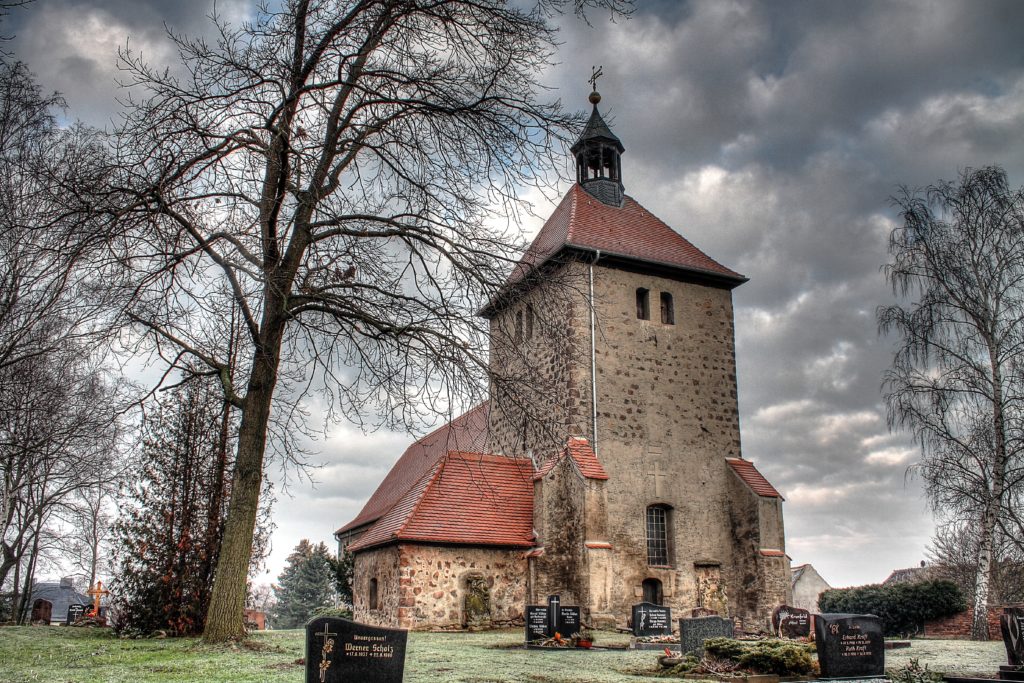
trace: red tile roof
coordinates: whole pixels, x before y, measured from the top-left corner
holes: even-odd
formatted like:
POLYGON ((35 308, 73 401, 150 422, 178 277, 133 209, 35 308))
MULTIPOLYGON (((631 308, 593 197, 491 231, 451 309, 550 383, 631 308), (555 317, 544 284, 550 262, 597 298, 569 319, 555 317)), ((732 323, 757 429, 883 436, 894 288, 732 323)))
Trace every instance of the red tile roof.
POLYGON ((613 548, 612 544, 608 542, 603 542, 589 541, 584 544, 586 548, 591 549, 611 549, 613 548))
POLYGON ((410 445, 395 464, 356 517, 335 533, 341 533, 373 522, 391 510, 408 491, 430 472, 442 457, 451 450, 470 451, 484 451, 487 433, 488 403, 484 402, 451 422, 439 428, 410 445))
POLYGON ((589 194, 578 184, 574 184, 542 228, 512 273, 508 284, 516 283, 535 268, 565 248, 577 248, 589 251, 600 250, 602 255, 623 257, 711 276, 733 282, 733 286, 742 283, 746 278, 709 257, 628 195, 620 207, 606 205, 589 194))
POLYGON ((558 453, 547 460, 534 474, 533 479, 538 480, 545 476, 566 456, 570 457, 577 469, 583 477, 598 480, 608 480, 608 476, 589 443, 587 439, 576 437, 571 437, 566 446, 558 453))
POLYGON ((785 552, 781 550, 775 549, 760 549, 759 552, 762 556, 769 557, 782 557, 786 556, 785 552))
POLYGON ((533 546, 533 486, 531 481, 532 465, 528 459, 453 451, 440 461, 424 476, 382 517, 350 546, 351 550, 357 551, 394 541, 412 541, 504 546, 528 548, 533 546))
POLYGON ((726 461, 733 470, 750 489, 760 496, 782 498, 782 496, 754 466, 751 461, 735 458, 726 458, 726 461))

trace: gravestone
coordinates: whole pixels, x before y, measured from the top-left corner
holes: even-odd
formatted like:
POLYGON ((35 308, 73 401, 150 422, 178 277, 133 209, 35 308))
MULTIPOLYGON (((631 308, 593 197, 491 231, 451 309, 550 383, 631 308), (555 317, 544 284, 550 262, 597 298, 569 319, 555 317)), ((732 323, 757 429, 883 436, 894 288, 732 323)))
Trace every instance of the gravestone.
POLYGON ((721 637, 734 638, 734 628, 732 620, 716 616, 707 616, 679 620, 680 634, 680 647, 682 654, 693 654, 698 657, 703 656, 705 640, 721 637))
POLYGON ((1024 608, 1005 607, 1000 619, 1000 624, 1003 641, 1006 649, 1009 666, 1024 666, 1024 608))
POLYGON ((527 605, 525 615, 525 626, 526 630, 525 637, 527 643, 536 640, 542 640, 551 637, 548 633, 548 628, 547 607, 542 605, 527 605))
POLYGON ((464 599, 464 616, 465 626, 471 627, 489 626, 491 621, 490 606, 490 591, 486 579, 481 575, 472 575, 467 578, 464 599))
POLYGON ((68 606, 66 624, 72 624, 84 615, 87 609, 87 606, 83 604, 72 604, 68 606))
POLYGON ((804 609, 781 604, 772 611, 772 623, 773 633, 780 638, 805 638, 810 636, 811 615, 809 611, 804 609))
POLYGON ((815 641, 822 679, 853 678, 872 678, 884 676, 884 643, 881 619, 872 615, 834 614, 820 614, 815 616, 815 641))
POLYGON ((647 602, 643 602, 632 606, 632 623, 633 635, 637 637, 665 635, 672 635, 672 625, 671 608, 647 602))
POLYGON ((51 622, 52 612, 52 602, 39 598, 34 601, 32 608, 30 619, 30 624, 36 625, 41 624, 47 625, 51 622))
POLYGON ((581 610, 579 606, 566 606, 561 604, 559 595, 551 595, 548 599, 548 606, 527 605, 525 616, 525 635, 527 644, 534 640, 552 638, 557 632, 564 638, 568 638, 580 632, 583 628, 581 620, 581 610))
POLYGON ((403 680, 407 630, 381 628, 332 617, 320 617, 306 623, 306 683, 348 683, 352 681, 363 683, 399 683, 403 680))

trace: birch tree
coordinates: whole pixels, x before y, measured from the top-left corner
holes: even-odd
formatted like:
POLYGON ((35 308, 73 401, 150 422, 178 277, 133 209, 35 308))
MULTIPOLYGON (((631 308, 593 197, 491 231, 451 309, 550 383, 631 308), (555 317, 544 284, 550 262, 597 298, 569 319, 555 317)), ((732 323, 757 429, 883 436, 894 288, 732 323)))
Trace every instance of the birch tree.
POLYGON ((891 261, 884 270, 895 293, 911 303, 880 308, 878 314, 881 331, 894 333, 899 345, 884 383, 891 426, 911 429, 922 447, 921 469, 931 503, 937 511, 976 523, 977 553, 973 586, 973 639, 987 638, 987 609, 995 540, 1000 527, 1019 518, 1014 501, 1019 501, 1024 470, 1024 287, 1024 193, 1009 186, 1005 172, 997 166, 961 172, 958 182, 940 182, 921 191, 904 190, 896 202, 903 222, 890 236, 891 261))

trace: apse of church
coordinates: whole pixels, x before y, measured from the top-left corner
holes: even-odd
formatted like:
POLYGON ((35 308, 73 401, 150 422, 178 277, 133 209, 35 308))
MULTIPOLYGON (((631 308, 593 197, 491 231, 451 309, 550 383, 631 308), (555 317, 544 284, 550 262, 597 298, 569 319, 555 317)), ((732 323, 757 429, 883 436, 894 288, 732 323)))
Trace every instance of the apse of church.
POLYGON ((549 594, 561 594, 563 604, 579 604, 590 625, 624 625, 632 605, 645 599, 674 607, 679 615, 701 606, 739 619, 752 631, 764 626, 773 607, 789 599, 789 560, 785 554, 781 496, 741 453, 736 382, 732 290, 747 279, 707 256, 626 194, 621 161, 625 149, 598 111, 600 96, 592 93, 593 114, 573 150, 578 177, 511 275, 502 295, 481 312, 491 322, 493 382, 490 401, 455 422, 419 449, 434 455, 402 458, 357 519, 339 530, 339 539, 356 549, 356 618, 417 628, 467 623, 466 585, 485 586, 492 623, 516 622, 526 604, 542 604, 549 594), (468 529, 449 537, 407 532, 443 485, 441 470, 459 467, 444 454, 465 449, 504 459, 507 490, 500 497, 458 502, 459 492, 448 493, 448 506, 489 506, 474 513, 509 527, 491 541, 468 529), (372 607, 367 597, 371 578, 388 583, 393 608, 372 607), (459 428, 464 429, 461 444, 449 443, 459 428), (504 508, 517 507, 510 522, 504 508))

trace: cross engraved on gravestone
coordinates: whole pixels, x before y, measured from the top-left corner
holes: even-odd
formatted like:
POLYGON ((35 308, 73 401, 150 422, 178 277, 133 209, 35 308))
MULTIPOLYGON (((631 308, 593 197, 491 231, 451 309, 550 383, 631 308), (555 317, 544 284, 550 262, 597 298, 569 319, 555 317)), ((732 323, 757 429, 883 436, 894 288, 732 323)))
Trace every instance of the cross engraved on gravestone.
POLYGON ((87 607, 83 604, 71 604, 68 608, 66 624, 73 624, 85 614, 87 607))
POLYGON ((671 608, 647 602, 643 602, 632 607, 632 628, 634 637, 641 637, 659 635, 671 635, 672 627, 671 608))
POLYGON ((405 630, 376 627, 334 617, 321 617, 306 623, 306 683, 348 683, 356 680, 362 683, 401 683, 403 679, 407 634, 405 630))
POLYGON ((1000 619, 1000 628, 1005 648, 1007 653, 1008 665, 1013 666, 1024 666, 1024 608, 1005 607, 1000 619))
POLYGON ((815 615, 815 641, 822 679, 855 678, 879 678, 884 676, 884 643, 881 620, 873 615, 833 614, 815 615))

